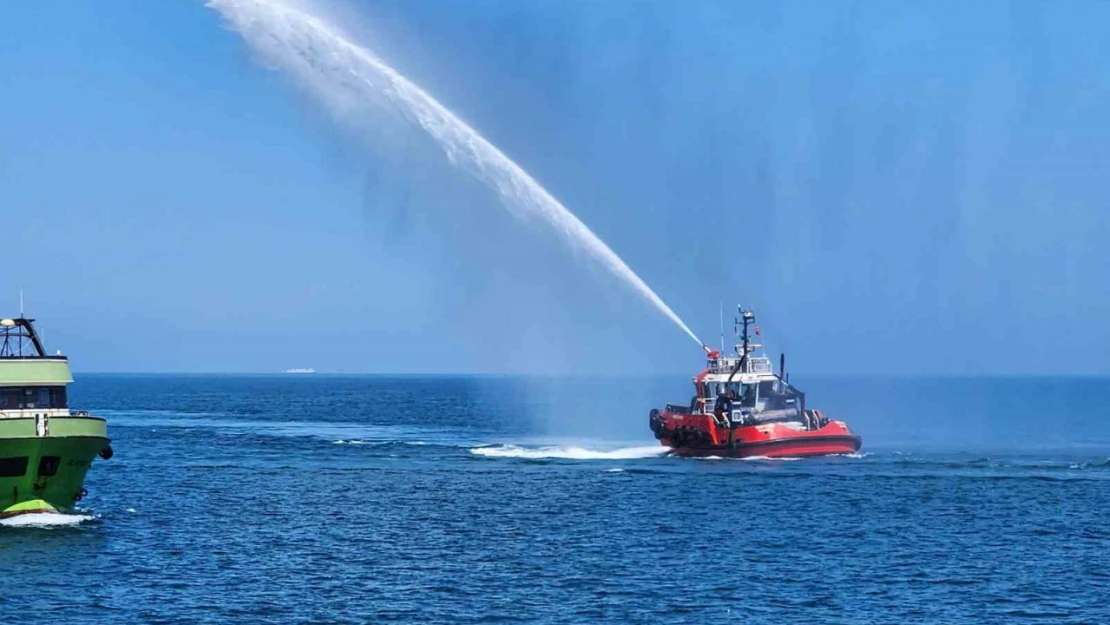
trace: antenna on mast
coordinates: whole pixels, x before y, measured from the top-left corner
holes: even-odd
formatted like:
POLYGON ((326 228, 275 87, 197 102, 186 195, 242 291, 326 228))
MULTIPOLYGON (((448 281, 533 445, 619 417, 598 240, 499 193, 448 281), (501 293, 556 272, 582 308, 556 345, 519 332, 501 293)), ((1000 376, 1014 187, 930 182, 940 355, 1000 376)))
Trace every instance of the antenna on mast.
POLYGON ((21 287, 19 291, 20 307, 20 317, 23 318, 24 316, 24 300, 23 291, 21 287))
POLYGON ((720 331, 721 353, 724 354, 725 352, 724 326, 723 323, 723 301, 719 301, 720 325, 720 331))

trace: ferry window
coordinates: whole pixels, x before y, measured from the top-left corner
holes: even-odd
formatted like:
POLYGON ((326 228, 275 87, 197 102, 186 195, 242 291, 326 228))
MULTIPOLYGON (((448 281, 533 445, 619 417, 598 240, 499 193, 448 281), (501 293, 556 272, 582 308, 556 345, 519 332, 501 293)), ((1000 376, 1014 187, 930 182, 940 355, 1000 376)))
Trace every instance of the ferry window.
POLYGON ((23 391, 23 396, 22 407, 30 409, 31 408, 37 408, 42 405, 38 402, 39 396, 36 388, 25 388, 23 391))
POLYGON ((50 404, 52 408, 68 408, 67 392, 65 387, 52 387, 50 390, 51 396, 51 400, 50 404))
POLYGON ((28 409, 39 408, 48 408, 52 407, 52 395, 50 387, 33 387, 23 389, 23 407, 28 409))
POLYGON ((21 389, 0 389, 0 411, 5 410, 15 410, 20 408, 20 401, 21 389))
POLYGON ((0 458, 0 478, 7 477, 22 477, 26 474, 29 458, 26 456, 20 457, 0 458))
POLYGON ((60 456, 42 456, 40 460, 38 471, 38 475, 44 477, 51 477, 56 475, 60 462, 60 456))

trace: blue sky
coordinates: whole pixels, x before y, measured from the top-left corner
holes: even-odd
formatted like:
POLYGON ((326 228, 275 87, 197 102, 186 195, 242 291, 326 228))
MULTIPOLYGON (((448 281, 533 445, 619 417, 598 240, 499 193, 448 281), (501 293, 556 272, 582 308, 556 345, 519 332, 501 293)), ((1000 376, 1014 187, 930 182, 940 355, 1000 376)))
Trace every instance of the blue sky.
MULTIPOLYGON (((1110 160, 1108 3, 603 2, 457 0, 390 0, 322 5, 366 45, 441 100, 517 161, 607 241, 701 336, 716 342, 719 302, 754 304, 773 350, 786 349, 795 372, 916 374, 1110 373, 1106 168, 1110 160)), ((20 285, 52 348, 62 348, 83 371, 273 371, 300 365, 341 372, 693 372, 700 356, 680 330, 539 228, 524 227, 501 208, 495 194, 453 167, 430 140, 400 118, 381 117, 371 134, 352 134, 280 73, 259 67, 239 37, 200 2, 76 1, 64 3, 6 2, 0 9, 0 214, 4 217, 7 268, 0 283, 0 302, 15 312, 20 285)))

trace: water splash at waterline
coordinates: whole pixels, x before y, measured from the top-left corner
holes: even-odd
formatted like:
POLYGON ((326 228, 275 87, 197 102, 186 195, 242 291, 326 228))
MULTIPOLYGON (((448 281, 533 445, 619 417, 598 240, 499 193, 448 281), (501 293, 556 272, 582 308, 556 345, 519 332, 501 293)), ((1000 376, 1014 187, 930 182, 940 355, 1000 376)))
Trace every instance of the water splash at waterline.
POLYGON ((3 519, 0 519, 0 526, 4 527, 39 528, 49 528, 74 526, 93 519, 94 517, 89 515, 54 513, 29 513, 3 519))
POLYGON ((496 190, 506 208, 525 219, 540 217, 575 249, 583 252, 598 262, 648 301, 701 346, 701 341, 678 316, 632 269, 580 220, 518 165, 471 127, 427 93, 368 50, 352 43, 321 19, 277 0, 209 0, 208 6, 220 12, 228 22, 267 63, 290 72, 313 94, 335 108, 349 112, 361 102, 384 93, 404 114, 430 134, 442 146, 450 160, 496 190))
POLYGON ((657 445, 601 450, 575 446, 522 447, 517 445, 508 444, 504 445, 475 447, 469 450, 472 455, 494 458, 512 458, 534 460, 558 459, 567 460, 631 460, 661 457, 667 454, 668 448, 657 445))

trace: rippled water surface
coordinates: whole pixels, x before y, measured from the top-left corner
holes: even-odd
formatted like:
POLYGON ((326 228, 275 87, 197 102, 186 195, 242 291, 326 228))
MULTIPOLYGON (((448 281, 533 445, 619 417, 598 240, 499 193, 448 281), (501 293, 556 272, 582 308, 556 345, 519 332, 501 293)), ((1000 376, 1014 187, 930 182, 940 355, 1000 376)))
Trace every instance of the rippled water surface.
POLYGON ((698 460, 667 457, 653 444, 645 418, 652 403, 688 400, 684 381, 483 378, 79 376, 71 401, 108 418, 116 456, 94 464, 80 517, 12 520, 0 527, 1 614, 38 615, 60 622, 212 623, 527 622, 889 623, 1110 623, 1110 410, 1110 382, 1103 380, 811 380, 810 402, 851 424, 866 439, 863 453, 850 457, 797 460, 698 460))

